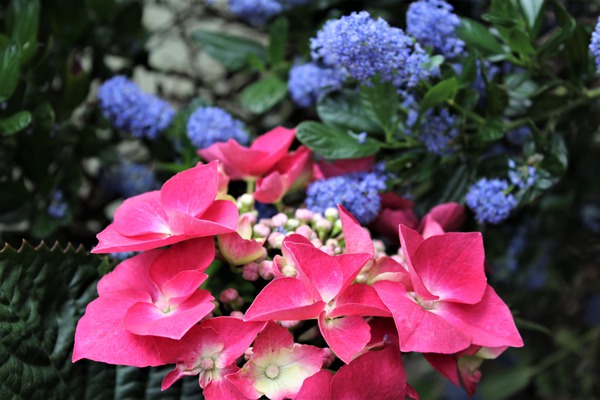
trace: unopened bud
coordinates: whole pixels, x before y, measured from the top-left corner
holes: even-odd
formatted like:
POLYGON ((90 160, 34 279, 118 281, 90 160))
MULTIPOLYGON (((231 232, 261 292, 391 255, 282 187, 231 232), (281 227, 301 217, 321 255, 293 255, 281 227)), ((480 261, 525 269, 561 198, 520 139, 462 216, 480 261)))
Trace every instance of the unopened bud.
POLYGON ((244 315, 244 313, 240 311, 232 311, 230 314, 230 316, 235 318, 242 319, 243 319, 244 315))
POLYGON ((284 321, 279 321, 280 325, 288 329, 294 329, 298 327, 301 323, 303 321, 297 320, 282 320, 284 321))
POLYGON ((257 221, 257 217, 256 212, 252 211, 248 212, 246 212, 240 215, 240 218, 244 218, 245 217, 250 224, 255 224, 257 221))
POLYGON ((267 238, 271 232, 271 229, 266 225, 260 223, 255 225, 254 224, 253 231, 255 237, 263 238, 267 238))
POLYGON ((259 264, 255 263, 256 262, 252 262, 247 264, 242 267, 242 274, 243 278, 249 281, 255 281, 259 279, 259 264))
POLYGON ((281 249, 282 243, 285 238, 285 234, 284 234, 280 232, 273 232, 269 235, 268 240, 268 242, 271 247, 277 249, 281 249))
POLYGON ((262 278, 266 280, 270 280, 273 279, 274 275, 273 268, 273 261, 269 260, 263 260, 259 265, 259 274, 262 278))
POLYGON ((317 236, 315 232, 307 225, 302 225, 297 228, 296 227, 295 233, 299 234, 304 237, 310 240, 316 238, 317 236))
POLYGON ((278 213, 271 218, 271 222, 273 227, 283 227, 286 223, 288 220, 288 216, 282 213, 278 213))
POLYGON ((288 219, 285 225, 285 228, 288 230, 293 230, 300 226, 300 221, 296 219, 288 219))
POLYGON ((332 207, 330 207, 326 209, 324 213, 325 218, 332 222, 333 222, 339 218, 339 214, 337 209, 332 207))
POLYGON ((308 209, 297 209, 295 213, 295 218, 303 222, 310 222, 313 218, 313 212, 308 209))

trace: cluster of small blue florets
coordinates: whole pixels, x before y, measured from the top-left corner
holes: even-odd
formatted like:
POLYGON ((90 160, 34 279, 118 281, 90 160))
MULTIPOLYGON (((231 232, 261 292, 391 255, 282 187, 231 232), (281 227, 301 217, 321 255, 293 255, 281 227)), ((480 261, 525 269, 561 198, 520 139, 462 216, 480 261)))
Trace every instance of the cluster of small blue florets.
POLYGON ((413 2, 409 7, 406 15, 407 33, 416 38, 422 46, 431 46, 435 53, 441 54, 448 59, 452 59, 462 54, 464 50, 465 43, 456 36, 456 28, 460 26, 460 20, 458 16, 452 12, 454 8, 444 0, 424 0, 413 2))
POLYGON ((522 125, 508 132, 506 137, 510 143, 516 146, 523 146, 528 139, 532 137, 533 133, 530 127, 526 125, 522 125))
POLYGON ((230 10, 233 14, 254 25, 263 25, 270 19, 288 9, 306 4, 311 0, 229 0, 229 6, 230 10))
POLYGON ((379 192, 386 189, 386 184, 385 177, 378 173, 372 172, 358 172, 325 179, 318 180, 310 184, 307 190, 306 206, 313 212, 324 213, 326 209, 331 207, 335 208, 339 204, 343 205, 362 224, 367 224, 375 219, 380 210, 381 204, 379 192))
POLYGON ((103 177, 103 185, 110 191, 126 198, 132 197, 138 195, 157 189, 159 185, 155 177, 154 170, 143 164, 133 163, 128 161, 124 161, 119 164, 107 170, 103 177))
POLYGON ((450 144, 452 140, 456 138, 458 134, 457 121, 457 117, 453 115, 445 108, 436 113, 431 109, 426 112, 423 118, 420 126, 419 137, 426 147, 429 152, 441 156, 450 153, 450 144))
POLYGON ((242 145, 247 145, 249 141, 249 137, 247 133, 244 129, 244 124, 240 121, 234 118, 224 110, 218 107, 199 107, 190 117, 187 124, 187 134, 191 142, 196 148, 201 149, 208 147, 217 142, 225 142, 232 138, 242 145))
POLYGON ((518 167, 513 159, 508 161, 509 168, 508 175, 510 180, 513 185, 522 189, 526 189, 532 187, 535 183, 538 177, 537 169, 533 166, 529 165, 525 165, 518 167))
POLYGON ((175 114, 173 108, 166 102, 152 95, 142 92, 138 86, 123 76, 115 76, 101 85, 98 91, 98 98, 103 115, 117 128, 126 131, 139 138, 145 137, 152 140, 156 139, 159 133, 165 129, 171 122, 175 114))
POLYGON ((513 195, 505 193, 509 189, 509 184, 506 180, 496 179, 489 179, 483 178, 471 186, 466 198, 466 203, 475 213, 476 218, 480 224, 486 222, 497 224, 508 218, 511 210, 516 207, 517 203, 513 195))
POLYGON ((600 72, 600 17, 592 34, 591 41, 589 47, 590 51, 594 57, 596 65, 596 69, 600 72))
POLYGON ((298 106, 305 107, 309 107, 314 105, 319 97, 331 91, 337 90, 341 88, 346 78, 345 72, 337 69, 321 67, 315 63, 306 63, 306 64, 294 66, 289 73, 288 86, 292 99, 298 106))
POLYGON ((68 209, 68 203, 64 199, 64 192, 58 189, 54 189, 51 193, 51 200, 48 206, 47 210, 47 214, 51 217, 55 219, 61 219, 65 216, 68 209))
POLYGON ((430 71, 425 69, 423 65, 430 59, 422 48, 417 44, 399 28, 391 27, 383 18, 373 19, 367 11, 361 11, 339 19, 328 21, 311 41, 311 54, 314 61, 321 61, 326 65, 334 68, 345 69, 351 77, 363 83, 367 83, 372 78, 378 74, 383 82, 391 81, 400 89, 415 86, 420 80, 430 76, 430 71))

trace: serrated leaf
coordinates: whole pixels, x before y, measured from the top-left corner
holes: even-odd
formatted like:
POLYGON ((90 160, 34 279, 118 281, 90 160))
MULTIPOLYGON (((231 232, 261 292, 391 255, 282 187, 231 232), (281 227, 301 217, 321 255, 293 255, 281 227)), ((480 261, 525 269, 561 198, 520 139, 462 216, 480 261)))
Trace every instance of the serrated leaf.
POLYGON ((424 111, 448 100, 453 97, 458 88, 458 83, 457 78, 453 77, 438 83, 427 91, 421 103, 421 110, 424 111))
POLYGON ((334 92, 320 98, 317 104, 317 112, 320 118, 325 124, 344 129, 349 129, 355 132, 367 132, 372 133, 383 132, 379 125, 369 120, 364 108, 362 106, 360 95, 355 91, 349 91, 334 92))
POLYGON ((226 68, 232 71, 236 71, 248 66, 248 58, 250 54, 254 54, 258 59, 264 62, 266 59, 266 52, 264 46, 257 42, 243 38, 220 33, 202 30, 198 30, 192 33, 192 38, 201 44, 203 50, 208 54, 217 60, 226 68))
POLYGON ((284 99, 287 93, 287 83, 278 78, 274 77, 270 77, 252 84, 243 90, 240 100, 242 104, 252 112, 258 114, 266 112, 282 100, 284 99))
POLYGON ((4 35, 0 35, 0 102, 4 102, 11 97, 18 83, 19 72, 20 48, 17 43, 11 40, 4 35))
POLYGON ((288 20, 284 17, 280 17, 273 22, 270 29, 268 52, 268 60, 271 66, 276 67, 284 61, 289 25, 288 20))
POLYGON ((0 133, 4 136, 8 136, 16 134, 22 131, 30 125, 32 121, 32 114, 28 111, 21 111, 9 117, 0 120, 0 133))
POLYGON ((37 50, 37 39, 40 10, 40 5, 39 0, 12 0, 8 9, 7 18, 7 29, 12 39, 17 42, 21 49, 20 63, 23 64, 29 61, 35 54, 37 50))
POLYGON ((296 136, 299 141, 320 155, 330 159, 346 159, 366 157, 375 154, 380 148, 380 143, 367 137, 363 144, 357 138, 342 130, 313 121, 307 121, 298 125, 296 132, 296 136))

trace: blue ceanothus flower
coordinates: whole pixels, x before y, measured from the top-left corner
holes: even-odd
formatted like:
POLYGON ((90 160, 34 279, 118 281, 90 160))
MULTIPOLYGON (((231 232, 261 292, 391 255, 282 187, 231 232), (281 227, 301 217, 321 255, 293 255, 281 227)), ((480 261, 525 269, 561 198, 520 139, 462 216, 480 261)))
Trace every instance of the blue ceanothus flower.
POLYGON ((307 190, 306 206, 313 212, 324 213, 327 208, 334 207, 338 204, 342 205, 362 224, 366 224, 374 220, 380 211, 381 203, 379 192, 386 190, 386 177, 376 172, 359 172, 318 180, 310 184, 307 190))
POLYGON ((428 152, 441 156, 451 153, 450 145, 453 139, 458 136, 457 117, 453 115, 445 108, 438 111, 440 112, 435 112, 431 109, 426 112, 423 117, 420 125, 419 138, 425 145, 428 152))
POLYGON ((600 73, 600 18, 599 18, 594 30, 592 34, 591 41, 589 47, 589 49, 593 56, 595 60, 596 66, 596 70, 600 73))
POLYGON ((101 85, 98 91, 99 104, 103 114, 116 128, 129 132, 135 137, 141 138, 145 137, 152 140, 156 139, 159 133, 168 127, 175 115, 173 108, 166 102, 152 95, 142 92, 138 86, 123 76, 115 76, 101 85))
POLYGON ((289 73, 288 86, 292 100, 300 107, 311 107, 316 103, 319 97, 329 92, 337 90, 341 88, 347 76, 344 71, 331 68, 325 68, 321 67, 315 63, 305 63, 307 64, 293 66, 289 73))
POLYGON ((483 223, 488 222, 493 224, 497 224, 505 220, 509 215, 511 211, 517 204, 516 200, 512 194, 506 194, 509 188, 509 184, 506 180, 496 179, 489 179, 483 178, 470 187, 470 189, 466 196, 466 203, 475 213, 476 218, 479 223, 483 223))
POLYGON ((55 219, 61 219, 65 216, 68 209, 68 203, 64 199, 64 193, 58 189, 54 189, 51 193, 51 199, 50 203, 47 208, 47 214, 51 217, 55 219))
POLYGON ((367 83, 378 74, 383 82, 391 81, 399 90, 416 86, 419 81, 428 77, 432 72, 424 68, 424 64, 428 62, 429 58, 422 48, 417 44, 399 28, 391 27, 383 18, 373 19, 367 11, 361 11, 339 19, 328 21, 311 41, 311 53, 313 60, 322 62, 329 67, 346 70, 351 77, 363 83, 367 83))
POLYGON ((160 185, 156 179, 153 169, 143 164, 135 163, 128 161, 122 161, 120 164, 112 166, 105 170, 101 181, 106 189, 125 198, 131 197, 157 189, 160 185))
POLYGON ((247 145, 249 141, 249 137, 247 133, 244 129, 244 124, 240 121, 234 118, 224 110, 218 107, 199 107, 190 117, 187 124, 187 135, 194 146, 199 149, 203 149, 217 142, 225 142, 230 139, 234 139, 239 143, 243 145, 247 145))
POLYGON ((407 33, 416 38, 421 45, 433 47, 434 53, 443 55, 446 59, 452 59, 461 55, 464 51, 465 43, 456 36, 456 28, 460 26, 460 20, 458 16, 452 12, 454 8, 444 0, 423 0, 421 1, 413 2, 409 7, 406 15, 407 33))
POLYGON ((271 18, 291 8, 307 4, 311 0, 229 0, 229 6, 231 13, 253 25, 263 25, 271 18))

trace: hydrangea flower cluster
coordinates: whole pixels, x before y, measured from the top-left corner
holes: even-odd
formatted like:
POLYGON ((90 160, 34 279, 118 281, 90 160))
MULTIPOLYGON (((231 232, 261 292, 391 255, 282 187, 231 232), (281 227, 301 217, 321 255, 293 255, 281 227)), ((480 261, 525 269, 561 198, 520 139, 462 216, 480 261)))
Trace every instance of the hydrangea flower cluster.
POLYGON ((362 83, 366 83, 378 74, 383 82, 391 81, 400 89, 414 87, 420 80, 428 77, 430 73, 423 65, 430 59, 422 48, 417 44, 399 28, 392 27, 384 20, 380 18, 373 20, 368 12, 364 11, 339 18, 341 19, 328 21, 311 41, 311 52, 313 60, 322 62, 329 67, 346 70, 351 77, 362 83))
POLYGON ((244 128, 244 124, 240 121, 234 118, 224 110, 218 107, 201 107, 194 111, 188 120, 187 127, 187 135, 194 146, 199 149, 203 149, 208 147, 217 142, 225 142, 230 139, 235 139, 239 144, 247 145, 249 141, 248 135, 244 128))
POLYGON ((435 113, 433 109, 428 110, 425 114, 420 125, 419 138, 425 145, 428 152, 441 156, 449 154, 451 141, 458 136, 457 117, 451 114, 447 108, 444 108, 435 113))
POLYGON ((153 170, 147 166, 143 164, 128 162, 125 161, 112 168, 108 169, 103 177, 103 182, 106 188, 112 192, 116 193, 126 198, 135 196, 155 189, 159 186, 153 170))
POLYGON ((448 59, 452 59, 461 55, 464 51, 465 43, 457 37, 456 30, 460 25, 460 20, 458 16, 452 12, 454 8, 444 0, 422 0, 411 3, 406 14, 407 33, 416 38, 422 46, 431 46, 435 53, 441 54, 448 59))
POLYGON ((138 138, 146 138, 153 140, 157 138, 158 134, 168 127, 175 115, 173 108, 166 102, 154 96, 145 93, 134 83, 123 76, 115 76, 101 85, 98 91, 98 98, 100 107, 105 118, 110 121, 112 125, 129 133, 138 138))
POLYGON ((497 224, 505 220, 509 215, 512 209, 516 207, 517 203, 515 197, 511 194, 507 193, 509 189, 509 183, 505 180, 483 178, 470 187, 469 191, 466 196, 466 204, 475 212, 478 223, 483 223, 488 222, 493 224, 497 224))
POLYGON ((330 68, 324 68, 315 63, 305 63, 307 64, 293 66, 289 73, 288 84, 289 90, 293 101, 298 105, 302 107, 309 107, 314 105, 317 101, 319 97, 327 93, 340 89, 347 76, 344 71, 330 68))
POLYGON ((55 219, 61 219, 65 216, 68 209, 68 203, 64 199, 64 195, 63 191, 58 189, 54 189, 51 193, 51 199, 50 203, 47 208, 47 212, 49 216, 55 219))
POLYGON ((592 34, 591 41, 589 45, 589 49, 591 53, 594 58, 596 65, 596 70, 600 72, 600 18, 599 18, 594 30, 592 34))
POLYGON ((308 208, 314 212, 324 213, 326 209, 340 204, 347 208, 362 224, 367 224, 375 219, 380 210, 381 204, 379 192, 386 190, 386 178, 376 173, 358 172, 316 181, 309 185, 307 192, 306 204, 308 208))

